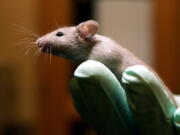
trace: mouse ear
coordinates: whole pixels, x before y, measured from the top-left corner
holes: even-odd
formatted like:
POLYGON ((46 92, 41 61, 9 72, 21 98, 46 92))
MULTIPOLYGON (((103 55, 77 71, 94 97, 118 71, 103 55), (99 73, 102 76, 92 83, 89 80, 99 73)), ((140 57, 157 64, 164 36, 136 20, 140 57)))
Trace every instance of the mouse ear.
POLYGON ((81 38, 86 39, 86 38, 90 38, 97 33, 99 26, 99 25, 96 21, 92 20, 88 20, 88 21, 80 23, 77 27, 78 32, 81 37, 81 38))

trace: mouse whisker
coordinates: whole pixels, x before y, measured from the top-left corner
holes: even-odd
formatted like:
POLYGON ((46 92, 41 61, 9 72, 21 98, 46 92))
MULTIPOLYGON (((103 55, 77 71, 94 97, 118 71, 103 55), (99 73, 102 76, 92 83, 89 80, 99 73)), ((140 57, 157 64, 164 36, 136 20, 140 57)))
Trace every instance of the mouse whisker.
POLYGON ((60 25, 59 24, 57 20, 58 19, 54 19, 55 25, 57 29, 58 29, 60 25))
POLYGON ((34 57, 38 58, 41 54, 38 50, 35 50, 33 54, 33 58, 34 57))
POLYGON ((25 50, 26 49, 37 50, 37 47, 33 46, 26 46, 25 50))
POLYGON ((51 57, 50 52, 50 48, 46 49, 48 50, 48 56, 49 62, 51 65, 51 57))
POLYGON ((19 41, 14 44, 15 46, 24 45, 30 42, 26 39, 19 39, 21 40, 17 40, 19 41))
POLYGON ((28 53, 35 50, 37 50, 37 47, 36 46, 32 46, 28 45, 25 47, 25 51, 26 50, 24 54, 26 55, 30 54, 28 53))
POLYGON ((33 33, 31 33, 28 31, 19 30, 18 32, 22 32, 21 33, 26 35, 32 38, 36 39, 40 37, 40 36, 33 33))
POLYGON ((24 44, 24 48, 26 49, 27 48, 38 48, 38 47, 31 43, 27 43, 29 44, 24 44))
POLYGON ((33 44, 36 44, 36 42, 34 41, 30 42, 33 44))
POLYGON ((33 46, 35 47, 35 41, 33 40, 28 39, 30 38, 25 38, 21 39, 13 45, 16 47, 20 47, 33 46))
POLYGON ((52 55, 52 46, 50 46, 50 63, 51 65, 52 55))
POLYGON ((45 52, 45 57, 47 61, 48 58, 48 49, 46 49, 45 52))
POLYGON ((19 49, 26 50, 30 48, 34 48, 36 47, 29 44, 23 43, 18 43, 20 44, 16 44, 16 46, 20 46, 21 44, 21 48, 19 49))
POLYGON ((27 49, 24 54, 25 56, 28 55, 31 50, 32 49, 27 49))
POLYGON ((17 28, 15 30, 22 33, 30 36, 35 38, 39 38, 40 37, 37 33, 26 27, 19 24, 13 24, 14 28, 17 28))
POLYGON ((44 55, 43 62, 44 63, 46 63, 47 59, 47 54, 46 53, 42 53, 44 54, 43 57, 44 55))

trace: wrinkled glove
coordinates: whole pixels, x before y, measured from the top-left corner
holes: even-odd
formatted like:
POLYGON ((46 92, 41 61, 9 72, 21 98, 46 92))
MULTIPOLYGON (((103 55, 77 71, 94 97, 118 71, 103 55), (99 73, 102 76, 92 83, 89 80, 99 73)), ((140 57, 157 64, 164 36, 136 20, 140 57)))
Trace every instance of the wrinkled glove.
POLYGON ((74 73, 74 77, 71 83, 70 88, 71 93, 73 98, 75 107, 80 114, 82 118, 90 124, 95 130, 98 134, 103 135, 134 135, 138 134, 143 135, 178 135, 180 126, 180 110, 176 109, 177 107, 167 91, 160 81, 156 77, 155 75, 144 66, 138 65, 127 68, 124 72, 122 76, 122 83, 121 85, 115 76, 106 66, 99 62, 91 60, 88 60, 79 66, 74 73))

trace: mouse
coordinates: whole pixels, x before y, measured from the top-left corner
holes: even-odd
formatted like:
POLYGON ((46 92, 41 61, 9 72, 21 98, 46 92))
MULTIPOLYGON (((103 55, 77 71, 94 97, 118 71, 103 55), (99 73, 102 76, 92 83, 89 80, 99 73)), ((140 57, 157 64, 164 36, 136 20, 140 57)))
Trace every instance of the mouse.
POLYGON ((139 64, 145 64, 132 53, 128 50, 110 38, 102 35, 97 34, 99 28, 99 24, 95 21, 93 20, 89 20, 84 22, 83 22, 76 26, 66 27, 60 28, 49 33, 41 37, 36 40, 36 44, 39 48, 40 51, 46 53, 50 53, 53 55, 69 59, 75 62, 82 63, 83 61, 90 60, 95 60, 100 62, 106 65, 112 72, 121 76, 123 72, 127 67, 139 64))
MULTIPOLYGON (((143 65, 145 66, 151 71, 161 80, 159 76, 157 74, 151 67, 141 60, 130 51, 122 46, 118 43, 112 39, 106 36, 98 34, 99 26, 100 26, 98 22, 94 20, 88 20, 81 23, 76 26, 65 27, 59 28, 49 33, 48 33, 41 37, 36 40, 36 44, 41 52, 47 53, 60 57, 66 58, 78 63, 81 63, 87 60, 95 60, 100 62, 107 66, 115 75, 120 82, 122 81, 122 75, 126 68, 136 65, 143 65)), ((173 98, 172 93, 168 90, 168 93, 170 93, 172 100, 173 98)), ((163 81, 161 82, 165 85, 163 81)))

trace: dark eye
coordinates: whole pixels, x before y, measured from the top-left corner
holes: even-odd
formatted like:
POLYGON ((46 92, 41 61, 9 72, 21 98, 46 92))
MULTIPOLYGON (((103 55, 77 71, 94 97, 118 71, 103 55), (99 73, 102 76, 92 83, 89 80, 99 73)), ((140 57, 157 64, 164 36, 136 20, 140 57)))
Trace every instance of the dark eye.
POLYGON ((62 32, 59 32, 55 35, 58 37, 60 37, 64 35, 62 32))

